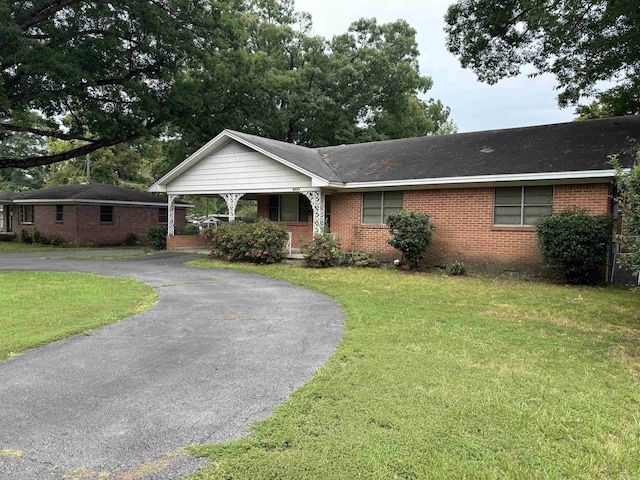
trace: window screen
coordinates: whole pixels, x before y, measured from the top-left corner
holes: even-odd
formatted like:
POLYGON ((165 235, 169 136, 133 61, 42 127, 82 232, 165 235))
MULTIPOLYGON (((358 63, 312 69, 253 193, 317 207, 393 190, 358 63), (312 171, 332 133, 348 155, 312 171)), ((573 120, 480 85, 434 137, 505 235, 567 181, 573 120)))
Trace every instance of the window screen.
POLYGON ((517 187, 500 187, 495 189, 494 216, 494 225, 509 225, 524 226, 535 225, 537 219, 543 216, 551 214, 553 209, 553 186, 521 186, 517 187))
POLYGON ((363 193, 363 213, 362 222, 366 224, 384 224, 391 213, 396 213, 403 209, 403 191, 382 191, 380 192, 367 192, 363 193))

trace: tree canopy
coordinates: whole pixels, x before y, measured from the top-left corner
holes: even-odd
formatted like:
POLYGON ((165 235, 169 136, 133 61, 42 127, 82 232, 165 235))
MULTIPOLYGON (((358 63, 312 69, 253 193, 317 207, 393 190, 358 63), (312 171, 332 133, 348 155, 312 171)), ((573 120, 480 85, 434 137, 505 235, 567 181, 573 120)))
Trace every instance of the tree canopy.
POLYGON ((31 2, 0 0, 0 129, 6 142, 12 142, 19 135, 30 134, 78 143, 73 148, 54 154, 3 156, 0 163, 2 167, 24 167, 48 164, 72 158, 160 131, 160 127, 171 118, 174 104, 181 99, 184 68, 197 65, 202 52, 228 44, 234 38, 223 27, 222 13, 225 3, 203 0, 114 0, 110 1, 86 0, 35 0, 31 2), (72 119, 65 128, 58 119, 64 117, 72 119), (37 113, 41 117, 36 124, 29 118, 37 113))
POLYGON ((93 152, 115 169, 118 159, 104 160, 124 153, 115 147, 145 138, 162 138, 163 148, 149 168, 154 177, 165 172, 223 129, 230 128, 307 146, 321 146, 456 131, 448 108, 436 99, 422 100, 433 81, 420 73, 414 28, 402 20, 380 25, 375 19, 357 19, 346 32, 329 40, 311 33, 311 15, 296 11, 293 0, 104 0, 35 0, 27 3, 14 0, 0 0, 0 139, 6 146, 0 150, 0 168, 45 165, 76 158, 78 165, 56 167, 56 172, 77 171, 86 154, 93 152), (100 154, 95 151, 107 148, 112 153, 100 154))
POLYGON ((458 56, 463 67, 472 69, 482 81, 492 84, 501 79, 518 75, 524 66, 531 65, 536 69, 534 75, 549 73, 556 75, 560 92, 558 98, 560 106, 576 106, 582 97, 595 97, 610 115, 640 114, 640 5, 635 0, 460 0, 449 7, 446 17, 447 46, 451 52, 458 56))

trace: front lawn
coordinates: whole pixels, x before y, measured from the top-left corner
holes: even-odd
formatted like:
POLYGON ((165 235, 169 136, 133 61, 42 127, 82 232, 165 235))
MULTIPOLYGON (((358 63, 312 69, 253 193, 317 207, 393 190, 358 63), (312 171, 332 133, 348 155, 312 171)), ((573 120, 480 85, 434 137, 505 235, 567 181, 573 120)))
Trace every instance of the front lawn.
POLYGON ((10 242, 0 242, 0 253, 13 252, 49 251, 54 250, 60 250, 66 248, 64 247, 45 246, 36 244, 28 244, 16 241, 10 242))
POLYGON ((1 271, 0 276, 0 306, 0 359, 6 359, 22 351, 79 333, 87 333, 96 328, 109 324, 147 309, 155 302, 157 295, 151 288, 134 279, 106 277, 93 274, 42 272, 15 272, 1 271))
MULTIPOLYGON (((329 362, 268 419, 254 426, 251 437, 224 444, 191 448, 193 454, 210 456, 212 463, 189 479, 445 479, 544 478, 623 479, 640 478, 640 295, 618 288, 581 288, 497 279, 445 277, 433 274, 412 274, 388 269, 370 270, 346 269, 317 270, 280 265, 264 267, 233 267, 283 279, 333 296, 346 312, 346 334, 329 362)), ((199 260, 197 266, 217 266, 199 260)))

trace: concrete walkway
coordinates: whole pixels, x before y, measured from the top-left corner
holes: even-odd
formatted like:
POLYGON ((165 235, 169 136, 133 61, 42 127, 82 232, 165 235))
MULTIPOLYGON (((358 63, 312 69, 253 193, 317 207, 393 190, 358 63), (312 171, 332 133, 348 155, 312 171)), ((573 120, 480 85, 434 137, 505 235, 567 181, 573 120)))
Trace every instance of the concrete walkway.
POLYGON ((176 479, 201 467, 205 460, 192 458, 180 451, 185 445, 215 443, 248 435, 247 426, 266 417, 295 389, 310 379, 316 369, 325 363, 342 336, 343 313, 332 299, 280 281, 234 271, 183 267, 182 263, 198 255, 162 253, 149 256, 139 251, 136 258, 95 260, 96 253, 59 252, 0 253, 0 270, 40 270, 88 272, 137 278, 153 287, 160 294, 157 304, 147 311, 107 327, 32 350, 0 363, 0 479, 22 480, 105 478, 134 478, 140 480, 176 479))

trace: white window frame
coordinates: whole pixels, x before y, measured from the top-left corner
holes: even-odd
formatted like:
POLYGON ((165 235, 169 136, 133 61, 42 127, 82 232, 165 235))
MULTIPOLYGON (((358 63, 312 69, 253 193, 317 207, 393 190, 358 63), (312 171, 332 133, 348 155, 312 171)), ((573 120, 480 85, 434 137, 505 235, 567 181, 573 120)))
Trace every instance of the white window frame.
POLYGON ((274 194, 269 196, 268 202, 268 218, 274 221, 285 223, 308 223, 308 215, 301 214, 301 208, 306 205, 307 207, 311 206, 306 201, 305 205, 301 205, 301 201, 304 202, 306 198, 303 194, 274 194), (296 220, 282 220, 282 209, 283 205, 282 198, 284 196, 296 197, 296 220), (272 210, 275 210, 275 207, 272 207, 271 203, 273 197, 277 198, 277 220, 272 214, 272 210))
POLYGON ((396 213, 404 208, 404 191, 393 190, 391 191, 382 191, 362 192, 362 208, 361 221, 363 225, 385 225, 387 217, 392 213, 396 213), (379 213, 378 221, 375 222, 365 221, 365 196, 379 193, 380 198, 379 213), (389 212, 392 208, 385 205, 385 195, 390 194, 388 193, 400 194, 401 203, 401 207, 393 207, 393 212, 389 212))
POLYGON ((524 222, 525 214, 525 207, 550 207, 552 214, 553 210, 553 202, 555 191, 555 185, 522 185, 520 188, 520 204, 497 204, 497 198, 498 190, 502 188, 514 188, 514 186, 506 187, 494 187, 493 210, 493 226, 518 227, 530 227, 535 225, 533 224, 528 224, 524 222), (551 187, 551 204, 525 204, 525 189, 528 187, 551 187), (500 207, 515 207, 519 205, 520 213, 520 222, 517 224, 510 224, 496 223, 496 210, 500 207))
POLYGON ((20 215, 20 224, 26 225, 30 225, 34 224, 35 220, 35 209, 34 205, 20 205, 19 213, 20 215), (26 220, 27 216, 26 214, 28 208, 31 214, 30 217, 31 217, 30 221, 26 220))

